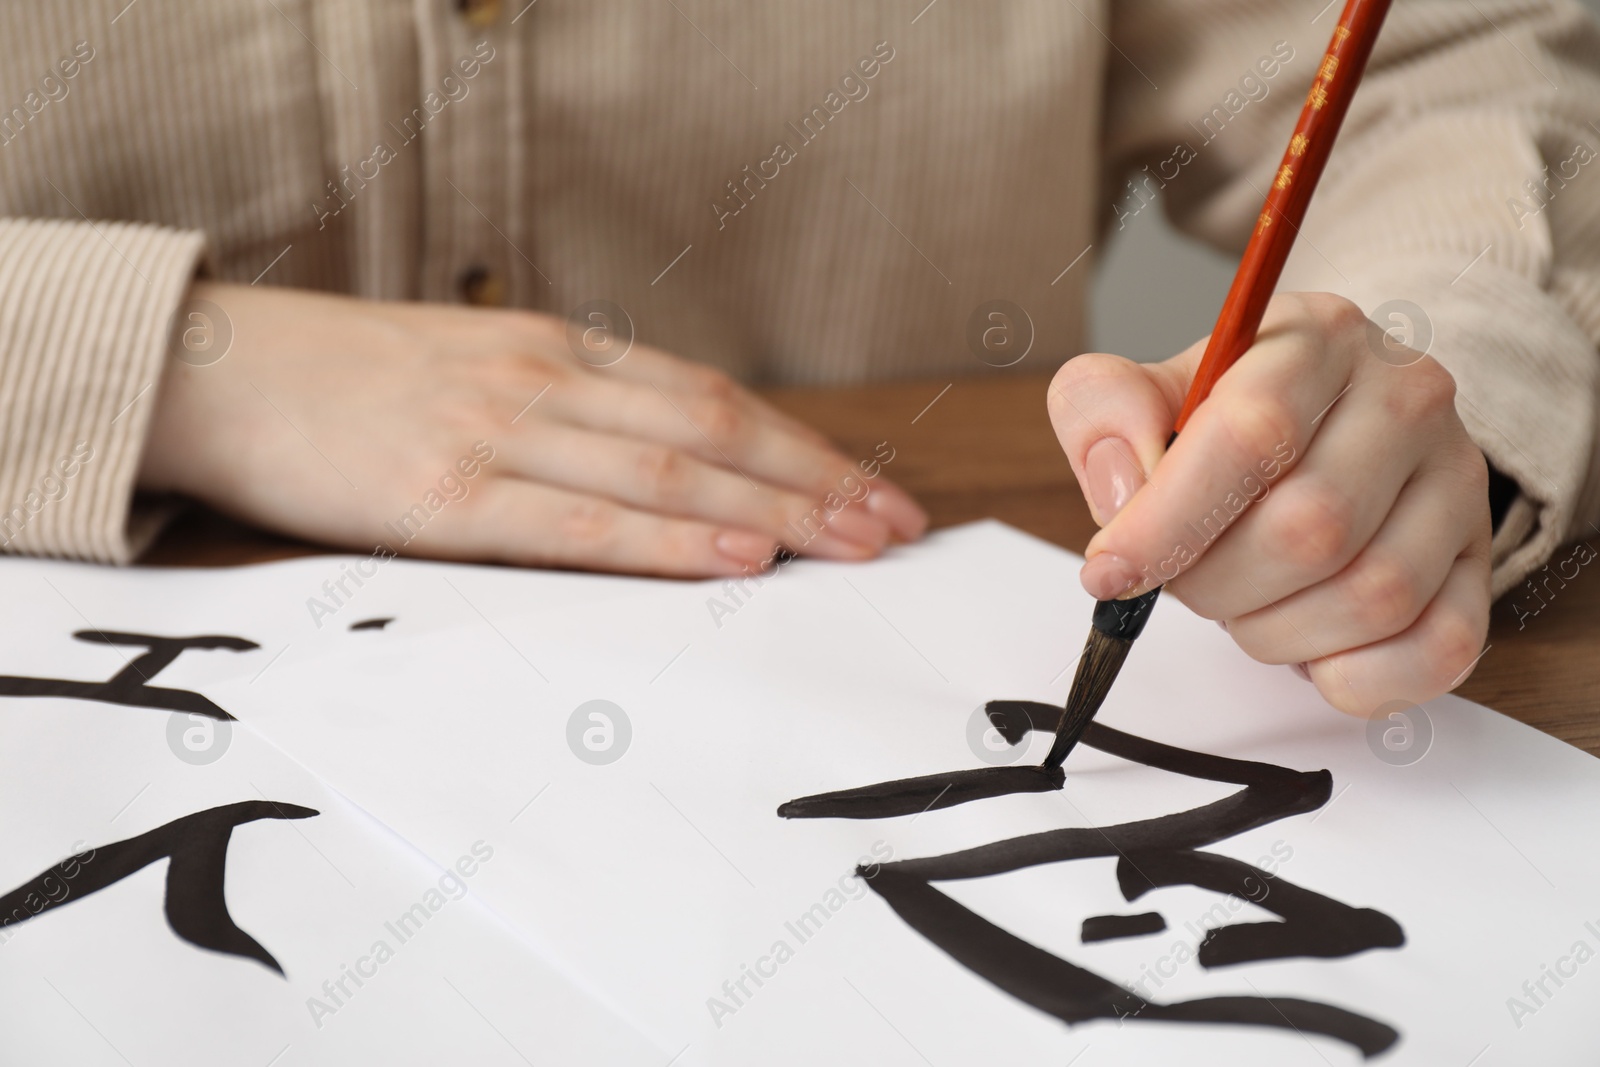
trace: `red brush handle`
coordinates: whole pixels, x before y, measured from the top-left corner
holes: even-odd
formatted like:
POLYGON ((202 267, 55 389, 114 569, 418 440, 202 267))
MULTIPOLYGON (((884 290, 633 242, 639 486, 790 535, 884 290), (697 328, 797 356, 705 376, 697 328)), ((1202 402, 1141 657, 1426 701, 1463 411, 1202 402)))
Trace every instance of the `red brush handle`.
POLYGON ((1267 304, 1274 291, 1316 185, 1362 75, 1391 0, 1348 0, 1321 63, 1292 137, 1274 179, 1202 359, 1173 428, 1177 434, 1220 377, 1254 342, 1267 304))

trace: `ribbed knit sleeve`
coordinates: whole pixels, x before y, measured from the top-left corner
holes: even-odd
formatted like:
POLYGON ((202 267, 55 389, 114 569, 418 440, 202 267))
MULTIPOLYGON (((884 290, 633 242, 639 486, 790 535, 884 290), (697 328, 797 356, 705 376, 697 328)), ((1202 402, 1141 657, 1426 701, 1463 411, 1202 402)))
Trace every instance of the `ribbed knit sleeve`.
POLYGON ((0 219, 0 551, 122 563, 136 555, 156 533, 164 515, 159 507, 134 507, 137 471, 159 387, 172 321, 203 252, 201 234, 151 225, 106 222, 0 219))
MULTIPOLYGON (((1396 0, 1286 269, 1280 290, 1331 291, 1350 297, 1398 339, 1435 356, 1457 378, 1459 415, 1493 467, 1516 481, 1520 492, 1495 536, 1493 588, 1497 596, 1516 585, 1567 540, 1600 533, 1596 453, 1600 324, 1600 138, 1589 120, 1600 115, 1600 38, 1593 20, 1575 4, 1556 0, 1396 0)), ((1176 224, 1226 249, 1242 249, 1338 15, 1335 3, 1312 25, 1278 5, 1239 2, 1200 6, 1169 0, 1120 8, 1118 44, 1161 85, 1158 93, 1128 67, 1112 74, 1107 159, 1118 175, 1185 139, 1194 154, 1162 193, 1176 224), (1255 66, 1276 49, 1277 64, 1255 66), (1185 41, 1180 64, 1172 42, 1185 41)))

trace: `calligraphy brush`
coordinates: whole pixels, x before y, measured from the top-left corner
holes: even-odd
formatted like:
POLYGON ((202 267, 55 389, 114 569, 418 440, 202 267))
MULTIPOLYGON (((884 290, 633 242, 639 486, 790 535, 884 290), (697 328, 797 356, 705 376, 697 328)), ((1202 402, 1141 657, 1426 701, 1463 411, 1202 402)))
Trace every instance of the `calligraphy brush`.
MULTIPOLYGON (((1174 427, 1168 447, 1220 377, 1254 343, 1267 303, 1272 295, 1342 121, 1352 99, 1389 6, 1389 0, 1348 0, 1320 65, 1298 121, 1174 427)), ((1045 766, 1055 768, 1062 764, 1102 704, 1160 594, 1160 585, 1134 597, 1096 602, 1092 624, 1045 766)))

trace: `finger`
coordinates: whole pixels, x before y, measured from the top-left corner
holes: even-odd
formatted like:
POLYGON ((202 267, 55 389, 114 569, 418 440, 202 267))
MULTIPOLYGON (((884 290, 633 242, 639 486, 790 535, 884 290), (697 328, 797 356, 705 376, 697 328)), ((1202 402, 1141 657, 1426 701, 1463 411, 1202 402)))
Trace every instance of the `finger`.
MULTIPOLYGON (((788 431, 826 449, 828 439, 810 427, 759 400, 720 368, 676 356, 663 350, 633 340, 631 320, 624 325, 611 313, 596 308, 581 322, 569 317, 562 326, 548 316, 528 316, 515 312, 519 340, 546 361, 556 350, 567 348, 576 359, 571 368, 606 379, 656 387, 676 393, 723 397, 759 409, 788 431)), ((565 362, 565 351, 558 356, 565 362)))
POLYGON ((1400 369, 1374 359, 1361 362, 1349 385, 1314 428, 1315 435, 1293 470, 1274 485, 1252 479, 1261 495, 1236 490, 1233 502, 1223 497, 1207 512, 1188 520, 1191 542, 1203 550, 1199 560, 1172 583, 1172 592, 1198 613, 1211 618, 1232 618, 1315 585, 1342 570, 1372 538, 1419 467, 1456 435, 1467 448, 1455 411, 1453 379, 1433 361, 1400 369), (1254 502, 1240 514, 1231 504, 1252 498, 1254 502))
POLYGON ((1420 703, 1453 689, 1469 676, 1481 654, 1489 620, 1489 559, 1486 549, 1466 553, 1456 558, 1438 595, 1408 629, 1393 637, 1307 664, 1313 682, 1327 700, 1342 712, 1366 717, 1391 700, 1420 703))
POLYGON ((1163 365, 1142 365, 1115 355, 1088 352, 1066 361, 1053 378, 1048 392, 1047 405, 1053 427, 1097 523, 1105 525, 1143 484, 1164 452, 1182 396, 1203 348, 1203 341, 1163 365))
POLYGON ((718 368, 674 356, 658 349, 641 345, 635 347, 634 358, 617 363, 613 371, 620 377, 645 385, 654 384, 672 392, 730 397, 745 404, 762 417, 771 420, 775 426, 822 448, 832 448, 827 438, 813 428, 773 406, 755 394, 741 387, 734 378, 718 368))
MULTIPOLYGON (((786 433, 829 455, 839 456, 837 448, 826 436, 758 395, 742 387, 731 377, 719 369, 685 360, 644 345, 641 360, 634 364, 626 376, 643 384, 654 384, 669 392, 725 399, 744 408, 753 420, 781 433, 786 433)), ((915 541, 925 532, 928 520, 926 513, 912 497, 890 479, 878 473, 862 479, 869 485, 868 508, 889 524, 891 531, 900 541, 915 541)), ((856 461, 862 473, 880 468, 882 464, 875 457, 856 461)))
POLYGON ((1473 491, 1472 479, 1444 466, 1433 466, 1421 471, 1403 490, 1378 532, 1356 558, 1334 576, 1280 601, 1228 619, 1227 630, 1245 652, 1262 663, 1291 664, 1309 661, 1392 637, 1408 629, 1438 594, 1459 554, 1488 537, 1486 521, 1477 521, 1487 496, 1473 491))
POLYGON ((764 534, 722 524, 656 515, 594 496, 502 476, 489 482, 460 509, 452 509, 428 526, 405 551, 420 548, 424 554, 445 558, 488 560, 521 566, 560 567, 672 577, 709 577, 759 573, 770 568, 779 546, 764 534))
POLYGON ((662 349, 636 342, 630 348, 626 357, 601 368, 609 375, 643 384, 655 383, 663 387, 687 391, 708 387, 714 378, 720 377, 732 380, 726 373, 707 364, 690 359, 676 357, 662 349))
POLYGON ((1316 420, 1347 386, 1355 353, 1346 340, 1365 319, 1355 305, 1334 299, 1301 298, 1282 303, 1278 329, 1270 316, 1257 343, 1220 380, 1183 429, 1146 486, 1089 542, 1080 581, 1098 599, 1131 595, 1170 580, 1194 564, 1210 545, 1205 528, 1194 526, 1221 506, 1231 521, 1304 454, 1316 429, 1316 420), (1281 325, 1291 311, 1296 317, 1281 325))
POLYGON ((889 539, 888 525, 850 501, 833 512, 794 492, 751 483, 736 473, 670 447, 546 421, 527 425, 503 446, 505 470, 540 483, 604 497, 657 514, 696 519, 761 532, 795 552, 824 558, 858 560, 878 555, 889 539))
MULTIPOLYGON (((829 447, 826 438, 812 428, 771 407, 738 386, 730 376, 718 368, 682 358, 632 339, 632 324, 619 322, 613 315, 598 309, 588 312, 584 321, 564 320, 517 311, 488 313, 487 320, 508 335, 511 345, 535 355, 538 363, 547 364, 553 358, 559 359, 572 376, 587 373, 687 393, 737 395, 776 419, 785 429, 822 447, 829 447), (568 350, 575 359, 567 361, 568 350)), ((483 320, 486 313, 476 310, 469 322, 483 320)))
POLYGON ((794 435, 742 402, 738 392, 713 395, 678 393, 657 386, 584 375, 551 394, 546 415, 589 429, 664 444, 731 470, 752 481, 799 491, 818 504, 860 496, 864 485, 868 510, 882 518, 901 538, 919 537, 927 518, 905 492, 880 477, 881 463, 864 461, 859 467, 832 449, 794 435))

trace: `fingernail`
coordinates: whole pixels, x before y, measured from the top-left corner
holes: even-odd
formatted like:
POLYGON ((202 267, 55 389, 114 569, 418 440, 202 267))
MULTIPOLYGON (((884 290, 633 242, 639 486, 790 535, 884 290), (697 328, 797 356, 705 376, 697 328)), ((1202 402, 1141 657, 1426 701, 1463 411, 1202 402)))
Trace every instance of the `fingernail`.
POLYGON ((906 491, 886 480, 880 480, 871 490, 865 499, 868 510, 886 522, 897 537, 906 541, 914 541, 920 538, 927 528, 928 518, 926 513, 906 491))
POLYGON ((1144 474, 1132 459, 1133 453, 1127 442, 1119 438, 1107 437, 1100 440, 1089 449, 1085 459, 1085 477, 1090 501, 1102 525, 1110 521, 1144 483, 1144 474))
POLYGON ((772 558, 777 549, 776 543, 773 539, 757 533, 741 530, 726 530, 719 533, 714 540, 714 546, 721 555, 739 563, 762 564, 772 558))
POLYGON ((1306 663, 1304 662, 1289 664, 1290 669, 1297 675, 1308 683, 1312 683, 1313 681, 1306 663))
POLYGON ((840 538, 879 551, 886 544, 891 530, 886 520, 871 514, 851 503, 826 519, 826 527, 840 538))
POLYGON ((1141 578, 1134 565, 1111 553, 1101 553, 1088 561, 1080 572, 1080 581, 1084 589, 1098 600, 1108 600, 1115 599, 1132 590, 1141 578))

